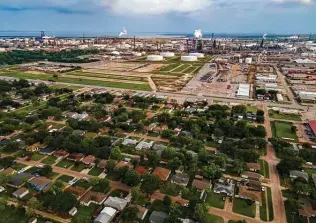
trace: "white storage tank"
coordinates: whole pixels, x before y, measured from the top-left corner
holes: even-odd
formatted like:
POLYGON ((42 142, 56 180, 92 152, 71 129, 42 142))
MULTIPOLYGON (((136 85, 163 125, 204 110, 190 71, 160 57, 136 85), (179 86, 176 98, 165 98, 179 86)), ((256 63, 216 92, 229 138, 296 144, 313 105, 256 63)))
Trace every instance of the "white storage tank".
POLYGON ((192 61, 190 62, 194 61, 197 61, 198 60, 197 56, 192 56, 188 55, 190 56, 181 56, 181 61, 192 61))
POLYGON ((247 64, 251 64, 252 63, 252 59, 253 58, 249 57, 245 59, 245 63, 247 64))
POLYGON ((147 61, 162 61, 163 60, 163 56, 159 55, 148 55, 147 57, 147 61))
POLYGON ((171 52, 162 52, 161 51, 160 56, 162 56, 166 58, 174 57, 175 55, 175 53, 171 52))
POLYGON ((142 53, 138 52, 133 52, 133 55, 138 57, 142 56, 142 53))
POLYGON ((196 56, 198 58, 204 58, 205 55, 202 53, 189 53, 189 56, 196 56))
POLYGON ((146 52, 144 51, 140 53, 142 54, 142 56, 146 55, 146 52))

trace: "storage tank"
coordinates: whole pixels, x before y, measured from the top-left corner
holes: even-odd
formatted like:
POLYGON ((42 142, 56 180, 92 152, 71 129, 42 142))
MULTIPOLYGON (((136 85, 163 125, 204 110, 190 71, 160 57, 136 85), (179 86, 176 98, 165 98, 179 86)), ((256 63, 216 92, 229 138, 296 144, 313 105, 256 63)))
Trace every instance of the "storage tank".
POLYGON ((189 53, 189 56, 196 56, 198 58, 204 58, 204 54, 202 53, 189 53))
POLYGON ((247 64, 251 64, 252 63, 252 59, 253 58, 249 57, 245 59, 245 63, 247 64))
POLYGON ((181 56, 181 61, 189 61, 187 62, 192 61, 197 61, 198 60, 197 56, 192 56, 188 55, 190 56, 181 56))
POLYGON ((162 52, 161 51, 160 56, 162 56, 166 58, 174 57, 175 55, 175 53, 171 52, 162 52))
POLYGON ((138 57, 142 56, 142 53, 138 52, 133 52, 133 55, 138 57))
POLYGON ((163 60, 163 56, 159 55, 148 55, 147 57, 147 61, 162 61, 163 60))

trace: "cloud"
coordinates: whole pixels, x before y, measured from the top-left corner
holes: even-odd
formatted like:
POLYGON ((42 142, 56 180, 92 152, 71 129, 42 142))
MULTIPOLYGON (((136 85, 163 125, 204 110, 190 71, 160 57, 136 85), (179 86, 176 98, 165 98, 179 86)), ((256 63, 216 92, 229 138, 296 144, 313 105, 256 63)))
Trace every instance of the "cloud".
POLYGON ((93 12, 98 10, 107 9, 117 14, 156 15, 173 12, 178 13, 192 13, 218 7, 222 8, 234 6, 242 8, 249 7, 249 5, 253 3, 259 6, 263 4, 276 3, 281 5, 289 3, 308 4, 312 3, 315 0, 0 0, 0 10, 7 10, 12 9, 16 11, 29 10, 38 10, 47 9, 56 11, 60 13, 83 12, 93 12))

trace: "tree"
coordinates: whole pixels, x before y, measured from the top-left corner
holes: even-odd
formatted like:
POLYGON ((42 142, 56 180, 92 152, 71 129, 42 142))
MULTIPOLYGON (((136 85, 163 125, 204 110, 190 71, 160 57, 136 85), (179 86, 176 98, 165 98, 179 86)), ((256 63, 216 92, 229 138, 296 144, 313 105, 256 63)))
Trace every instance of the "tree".
POLYGON ((247 110, 247 107, 244 105, 235 105, 237 106, 233 106, 232 109, 232 114, 246 114, 247 110))
POLYGON ((207 206, 204 204, 197 204, 195 209, 194 214, 195 218, 200 222, 204 222, 205 219, 207 214, 208 210, 207 206))
POLYGON ((123 221, 124 222, 132 222, 137 220, 138 218, 137 214, 138 216, 139 209, 135 206, 128 206, 128 207, 124 209, 122 213, 121 218, 123 221))
POLYGON ((297 131, 297 127, 293 125, 291 127, 291 132, 295 133, 297 131))
POLYGON ((132 187, 137 186, 140 182, 141 179, 138 173, 134 170, 128 170, 125 174, 123 179, 123 183, 127 184, 127 185, 132 187))
POLYGON ((62 191, 60 192, 53 193, 51 192, 47 192, 43 194, 43 206, 52 210, 56 212, 66 213, 67 212, 78 203, 76 198, 71 192, 67 191, 62 191))
POLYGON ((296 156, 287 156, 286 158, 281 160, 280 163, 277 164, 277 170, 279 171, 280 175, 285 176, 283 175, 288 175, 290 170, 300 169, 302 166, 304 162, 305 161, 301 158, 296 156))
POLYGON ((240 174, 247 169, 247 165, 244 161, 237 159, 236 158, 233 162, 233 169, 232 167, 234 173, 240 174))
POLYGON ((172 204, 172 200, 170 196, 166 195, 165 194, 163 201, 164 205, 166 206, 170 206, 172 204))
POLYGON ((180 167, 182 163, 180 159, 177 157, 172 158, 174 159, 168 160, 168 165, 167 163, 168 167, 173 171, 171 172, 175 172, 175 170, 176 170, 180 167))
POLYGON ((217 179, 221 177, 222 173, 218 166, 213 163, 210 163, 209 165, 203 168, 203 173, 202 173, 204 177, 205 177, 212 180, 217 179))
POLYGON ((138 200, 141 195, 140 188, 138 187, 133 187, 131 191, 132 199, 134 201, 138 200))
POLYGON ((149 174, 145 174, 143 177, 143 181, 140 188, 142 192, 148 195, 153 194, 156 189, 158 189, 160 182, 160 180, 158 176, 149 174))
POLYGON ((44 165, 44 167, 40 168, 40 170, 38 172, 39 175, 43 176, 48 177, 50 173, 51 175, 52 171, 52 167, 49 165, 44 165))
POLYGON ((264 116, 264 111, 260 109, 258 109, 256 113, 258 117, 259 116, 264 116))
POLYGON ((217 137, 221 137, 225 134, 224 133, 220 128, 215 128, 214 133, 215 136, 217 137))
POLYGON ((96 192, 106 193, 108 192, 110 188, 110 184, 109 180, 105 179, 103 179, 95 177, 96 178, 92 178, 88 181, 93 185, 93 190, 98 191, 96 192))
POLYGON ((180 207, 180 205, 178 204, 171 204, 169 208, 169 213, 168 217, 164 220, 164 223, 180 223, 182 222, 181 217, 182 217, 182 213, 180 207))
POLYGON ((121 153, 120 148, 116 146, 117 147, 115 147, 112 149, 111 150, 110 159, 116 160, 120 160, 122 157, 121 153))
POLYGON ((4 197, 0 197, 0 210, 3 211, 4 211, 7 205, 7 199, 4 197))
POLYGON ((27 214, 30 216, 34 215, 35 211, 36 210, 40 209, 42 206, 41 202, 37 200, 37 198, 35 197, 33 197, 29 200, 28 201, 26 205, 27 205, 27 214))
POLYGON ((106 163, 106 167, 109 172, 112 172, 114 170, 116 163, 114 160, 108 160, 106 163))
POLYGON ((0 176, 0 185, 3 185, 1 186, 5 185, 10 181, 11 177, 8 175, 4 173, 1 173, 0 176))

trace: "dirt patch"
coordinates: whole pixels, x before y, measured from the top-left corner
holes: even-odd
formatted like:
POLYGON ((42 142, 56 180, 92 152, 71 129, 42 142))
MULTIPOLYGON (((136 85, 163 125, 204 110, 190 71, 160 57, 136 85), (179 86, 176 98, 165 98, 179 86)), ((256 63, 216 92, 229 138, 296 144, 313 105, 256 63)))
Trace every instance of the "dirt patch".
POLYGON ((24 71, 25 73, 30 74, 45 74, 43 75, 47 74, 47 73, 39 71, 34 71, 30 70, 28 71, 24 71))
POLYGON ((149 64, 149 65, 136 69, 133 71, 140 72, 146 72, 144 73, 148 72, 152 72, 157 70, 164 66, 164 64, 149 64))

